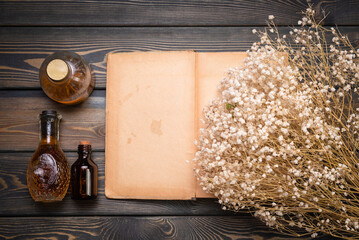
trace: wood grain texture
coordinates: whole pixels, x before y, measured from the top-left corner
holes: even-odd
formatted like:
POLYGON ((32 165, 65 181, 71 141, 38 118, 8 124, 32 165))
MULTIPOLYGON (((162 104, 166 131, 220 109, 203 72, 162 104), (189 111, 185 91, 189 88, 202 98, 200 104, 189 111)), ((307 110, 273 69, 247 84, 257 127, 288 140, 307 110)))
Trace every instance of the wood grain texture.
MULTIPOLYGON (((300 12, 306 9, 308 5, 306 0, 289 0, 285 1, 269 0, 240 0, 236 1, 228 0, 213 0, 209 1, 203 0, 196 1, 186 0, 179 0, 175 1, 165 0, 148 1, 144 0, 129 1, 97 0, 82 1, 78 0, 54 1, 28 1, 0 1, 0 24, 4 26, 29 25, 37 25, 42 26, 46 25, 119 26, 197 26, 220 25, 230 26, 251 25, 263 25, 268 15, 272 14, 276 16, 277 24, 296 24, 300 16, 300 12)), ((313 0, 314 7, 318 10, 322 9, 331 13, 326 20, 326 24, 350 25, 359 24, 359 19, 356 10, 359 6, 359 2, 355 0, 313 0)))
POLYGON ((257 40, 256 36, 252 34, 251 28, 19 28, 0 28, 0 88, 4 89, 13 88, 33 88, 40 89, 40 84, 38 78, 39 67, 45 57, 55 51, 62 50, 69 50, 77 52, 81 55, 90 63, 95 74, 97 89, 104 89, 106 82, 106 54, 110 52, 131 51, 195 49, 201 51, 245 51, 250 47, 251 43, 257 40))
MULTIPOLYGON (((198 239, 210 240, 221 239, 251 239, 255 240, 264 239, 270 240, 293 239, 311 239, 307 237, 296 238, 285 235, 270 229, 254 218, 248 215, 239 217, 233 216, 210 216, 204 217, 200 216, 156 217, 52 217, 0 218, 0 239, 84 239, 88 240, 95 239, 137 239, 135 240, 150 239, 158 240, 165 239, 183 239, 187 240, 198 239)), ((335 239, 328 236, 322 236, 315 239, 326 240, 330 240, 335 239)))
POLYGON ((68 106, 57 103, 47 97, 42 90, 28 91, 7 91, 1 90, 0 95, 0 151, 33 151, 37 148, 39 141, 39 123, 37 117, 44 110, 57 110, 63 117, 60 123, 60 146, 65 150, 76 151, 79 140, 87 140, 92 142, 93 150, 104 150, 105 120, 105 90, 95 90, 86 102, 81 104, 72 106, 68 106))
MULTIPOLYGON (((233 215, 231 212, 222 210, 215 199, 199 199, 195 201, 161 201, 139 200, 117 200, 107 199, 104 195, 104 152, 93 152, 93 159, 99 167, 99 176, 98 199, 91 201, 75 201, 71 199, 69 193, 62 202, 49 204, 39 203, 35 203, 32 199, 28 191, 26 179, 26 172, 28 163, 33 153, 32 152, 22 153, 0 153, 0 216, 61 216, 90 215, 181 215, 233 215)), ((71 152, 65 152, 71 166, 77 157, 77 153, 71 152)))
MULTIPOLYGON (((256 219, 245 213, 235 214, 221 209, 214 199, 205 199, 194 201, 109 200, 104 197, 104 161, 106 54, 110 52, 130 51, 194 49, 198 51, 245 51, 258 39, 252 33, 252 28, 264 25, 268 15, 275 15, 276 23, 283 26, 296 25, 302 11, 307 7, 307 0, 290 0, 286 1, 270 0, 180 0, 176 1, 162 0, 149 1, 143 0, 66 0, 62 1, 28 0, 2 0, 0 4, 0 204, 0 239, 188 239, 293 239, 268 228, 256 219), (49 204, 35 203, 29 195, 26 182, 27 165, 38 143, 38 123, 36 117, 41 111, 54 108, 64 116, 61 125, 61 144, 71 164, 75 161, 78 140, 91 140, 94 150, 93 158, 99 167, 99 195, 96 201, 73 201, 68 194, 62 202, 49 204), (83 55, 91 65, 95 73, 97 89, 86 102, 76 106, 66 106, 52 102, 40 89, 38 74, 39 67, 45 57, 56 50, 71 50, 83 55)), ((320 17, 322 8, 329 14, 323 24, 345 26, 340 28, 359 48, 359 0, 311 0, 320 17)), ((289 28, 281 27, 280 32, 287 32, 289 28)), ((318 239, 332 239, 325 236, 318 239)))
MULTIPOLYGON (((44 58, 56 50, 70 50, 79 53, 90 63, 95 73, 97 89, 104 89, 106 82, 106 54, 110 52, 160 50, 175 50, 194 49, 198 51, 246 51, 258 39, 252 32, 253 27, 207 27, 145 28, 117 28, 109 27, 105 28, 65 27, 40 27, 36 28, 28 27, 2 27, 0 31, 0 89, 41 89, 38 77, 38 70, 44 58)), ((343 27, 339 29, 354 42, 359 40, 359 32, 358 27, 343 27)), ((283 27, 279 29, 281 33, 288 33, 289 28, 283 27)))

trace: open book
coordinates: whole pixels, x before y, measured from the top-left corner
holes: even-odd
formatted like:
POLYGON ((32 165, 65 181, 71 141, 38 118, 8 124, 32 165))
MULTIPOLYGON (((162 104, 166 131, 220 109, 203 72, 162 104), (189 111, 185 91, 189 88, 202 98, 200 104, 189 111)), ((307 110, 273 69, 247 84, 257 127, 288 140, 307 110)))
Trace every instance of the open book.
POLYGON ((202 197, 213 197, 203 191, 197 182, 193 171, 194 165, 192 161, 196 151, 194 140, 198 137, 203 108, 213 98, 217 95, 217 87, 229 68, 241 65, 247 54, 240 52, 229 52, 199 53, 192 51, 172 51, 164 52, 156 51, 153 52, 112 53, 108 55, 107 62, 106 131, 105 174, 105 193, 108 198, 131 199, 191 199, 202 197))

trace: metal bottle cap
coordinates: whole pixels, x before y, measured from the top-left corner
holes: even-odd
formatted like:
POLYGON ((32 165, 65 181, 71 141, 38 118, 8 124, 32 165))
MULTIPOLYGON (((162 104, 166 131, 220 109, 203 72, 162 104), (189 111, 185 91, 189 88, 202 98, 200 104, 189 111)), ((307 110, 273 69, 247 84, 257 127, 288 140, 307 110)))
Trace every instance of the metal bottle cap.
POLYGON ((68 74, 69 70, 68 66, 66 62, 60 59, 55 59, 50 62, 49 63, 46 70, 47 70, 47 74, 52 80, 56 81, 60 81, 64 79, 68 74))

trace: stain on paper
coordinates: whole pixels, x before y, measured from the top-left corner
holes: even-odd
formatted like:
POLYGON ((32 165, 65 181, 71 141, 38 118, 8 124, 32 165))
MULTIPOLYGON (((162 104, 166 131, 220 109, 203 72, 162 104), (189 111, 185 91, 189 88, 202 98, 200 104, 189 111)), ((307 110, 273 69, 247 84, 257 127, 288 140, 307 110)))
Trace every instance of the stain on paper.
POLYGON ((130 93, 128 94, 124 97, 122 102, 124 103, 125 102, 130 99, 133 95, 133 93, 130 93))
POLYGON ((161 124, 162 120, 156 121, 157 120, 153 120, 151 124, 150 128, 152 132, 152 133, 156 134, 160 136, 162 135, 161 124))

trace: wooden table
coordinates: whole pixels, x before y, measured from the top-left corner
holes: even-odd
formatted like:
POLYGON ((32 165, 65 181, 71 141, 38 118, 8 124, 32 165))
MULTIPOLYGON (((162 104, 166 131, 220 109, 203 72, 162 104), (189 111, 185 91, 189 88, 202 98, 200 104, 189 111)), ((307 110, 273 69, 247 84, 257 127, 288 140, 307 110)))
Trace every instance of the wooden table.
MULTIPOLYGON (((234 214, 222 210, 213 198, 194 201, 165 201, 109 200, 104 197, 104 162, 106 54, 110 52, 143 50, 170 50, 193 49, 200 51, 245 51, 258 39, 251 33, 253 28, 263 28, 268 15, 274 14, 282 32, 288 31, 287 25, 295 25, 300 17, 300 12, 306 9, 306 0, 273 1, 231 0, 202 0, 198 1, 184 0, 171 1, 167 0, 148 1, 144 0, 122 1, 79 0, 49 1, 0 1, 0 8, 0 239, 143 239, 283 239, 288 237, 268 228, 254 217, 244 213, 234 214), (99 167, 99 195, 97 201, 72 201, 68 195, 62 202, 50 204, 35 203, 30 197, 26 182, 27 164, 38 144, 38 123, 36 118, 41 110, 54 109, 63 115, 60 142, 71 164, 75 161, 78 141, 84 139, 91 140, 94 150, 93 158, 99 167), (58 49, 78 52, 91 64, 96 76, 96 89, 85 103, 75 106, 60 105, 47 98, 40 88, 38 77, 38 68, 45 57, 58 49)), ((325 25, 336 25, 354 41, 359 40, 359 0, 327 1, 314 0, 315 9, 321 8, 331 13, 325 20, 325 25)))

